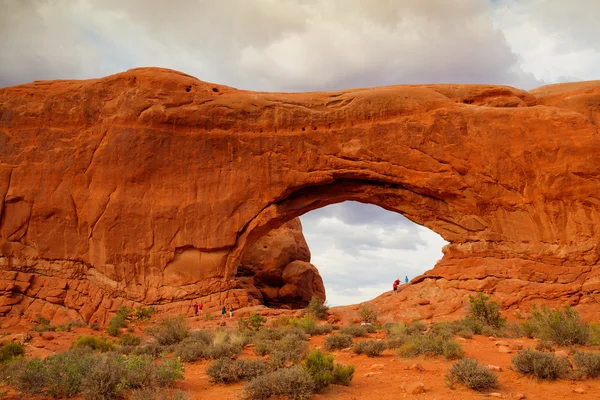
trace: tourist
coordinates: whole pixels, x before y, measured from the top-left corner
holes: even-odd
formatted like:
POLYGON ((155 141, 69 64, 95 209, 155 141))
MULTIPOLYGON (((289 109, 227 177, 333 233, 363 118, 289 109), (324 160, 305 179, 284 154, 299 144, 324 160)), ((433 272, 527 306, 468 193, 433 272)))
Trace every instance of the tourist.
POLYGON ((203 305, 203 304, 201 301, 198 307, 200 314, 201 315, 202 315, 203 305))
POLYGON ((226 312, 226 307, 227 306, 223 305, 221 310, 222 318, 223 319, 225 318, 226 312))
POLYGON ((408 284, 409 283, 409 279, 407 275, 405 278, 405 283, 408 284))
POLYGON ((393 284, 393 291, 395 295, 397 292, 397 288, 398 286, 395 281, 393 284))
POLYGON ((198 314, 199 306, 197 302, 194 302, 193 307, 194 313, 196 317, 198 314))
POLYGON ((233 309, 231 305, 230 304, 229 313, 230 318, 232 318, 233 314, 233 309))

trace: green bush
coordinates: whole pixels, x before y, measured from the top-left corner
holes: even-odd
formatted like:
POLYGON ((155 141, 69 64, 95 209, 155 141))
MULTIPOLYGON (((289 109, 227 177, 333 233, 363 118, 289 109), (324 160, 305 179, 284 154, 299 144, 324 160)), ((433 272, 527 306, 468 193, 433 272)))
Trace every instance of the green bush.
POLYGON ((600 325, 593 323, 591 323, 589 327, 590 328, 589 332, 590 336, 589 340, 589 344, 595 346, 600 346, 600 325))
POLYGON ((536 345, 535 350, 540 351, 553 352, 555 351, 553 347, 551 342, 544 340, 538 340, 537 344, 536 345))
POLYGON ((187 362, 193 362, 197 361, 201 359, 205 359, 210 357, 210 346, 212 345, 200 340, 194 340, 190 338, 186 338, 175 346, 173 353, 175 357, 179 357, 182 361, 187 362))
POLYGON ((472 389, 478 391, 495 388, 499 388, 498 381, 498 376, 483 366, 479 364, 477 360, 465 358, 454 363, 446 376, 447 380, 452 388, 455 383, 459 383, 472 389))
POLYGON ((168 359, 170 358, 163 357, 159 363, 155 365, 153 377, 156 384, 161 387, 170 387, 174 385, 176 380, 183 380, 184 378, 183 374, 184 370, 184 366, 179 358, 175 357, 168 359))
POLYGON ((164 345, 172 345, 180 342, 188 336, 188 329, 184 320, 183 317, 170 317, 168 318, 164 318, 155 325, 148 328, 147 333, 158 341, 159 344, 164 345))
POLYGON ((335 350, 339 350, 347 348, 351 346, 353 342, 353 338, 351 335, 343 333, 336 333, 326 337, 324 344, 325 349, 330 351, 335 350))
POLYGON ((376 323, 377 321, 377 314, 375 309, 371 304, 367 303, 363 303, 358 306, 357 312, 359 319, 360 317, 361 322, 368 323, 376 323))
POLYGON ((329 308, 322 299, 313 296, 310 301, 305 311, 308 314, 319 320, 325 319, 327 315, 329 308))
POLYGON ((215 359, 220 358, 234 358, 238 356, 243 350, 243 346, 237 343, 231 343, 228 342, 224 343, 213 343, 208 349, 208 357, 215 359))
POLYGON ((412 336, 398 349, 398 354, 403 357, 414 357, 421 354, 434 356, 438 355, 442 355, 447 359, 458 359, 464 357, 464 352, 460 344, 455 341, 451 338, 440 336, 432 334, 412 336))
POLYGON ((189 400, 190 398, 188 394, 180 390, 174 389, 152 388, 147 388, 143 389, 139 389, 131 391, 129 400, 189 400))
POLYGON ((152 306, 146 308, 138 306, 135 310, 134 318, 140 320, 146 320, 150 319, 152 315, 156 313, 156 309, 152 306))
POLYGON ((355 343, 353 349, 354 353, 359 354, 365 354, 369 357, 376 357, 380 356, 383 351, 385 350, 386 346, 384 342, 380 340, 369 340, 367 341, 359 341, 355 343))
POLYGON ((154 367, 152 357, 148 355, 131 355, 125 360, 123 360, 123 379, 126 383, 126 387, 130 389, 140 389, 147 388, 152 386, 153 374, 154 367))
POLYGON ((580 351, 574 353, 572 358, 575 366, 577 370, 577 377, 581 378, 585 377, 592 378, 592 379, 600 376, 600 354, 596 353, 588 352, 578 352, 580 351))
POLYGON ((206 371, 207 374, 212 382, 225 384, 235 382, 242 380, 249 380, 265 374, 269 372, 269 366, 266 361, 258 359, 246 359, 232 360, 228 358, 221 358, 212 362, 206 371))
POLYGON ((363 337, 367 335, 367 329, 362 325, 350 325, 340 329, 340 332, 346 334, 350 335, 354 337, 363 337))
POLYGON ((49 320, 42 316, 38 316, 37 321, 38 325, 32 329, 38 332, 55 331, 56 327, 51 325, 49 320))
POLYGON ((71 347, 76 348, 88 348, 102 352, 112 351, 114 347, 113 343, 106 338, 102 337, 88 336, 80 336, 73 342, 71 347))
POLYGON ((7 380, 9 385, 15 388, 18 392, 33 395, 43 393, 48 381, 48 373, 46 365, 39 359, 35 358, 30 360, 18 359, 8 364, 7 369, 11 370, 11 373, 7 380))
POLYGON ((70 397, 75 395, 80 391, 82 383, 90 370, 93 366, 97 356, 84 349, 75 349, 48 357, 43 362, 46 369, 46 385, 45 394, 55 397, 70 397))
POLYGON ((546 306, 542 306, 539 311, 534 306, 532 309, 532 321, 536 328, 536 337, 553 342, 560 346, 581 345, 585 345, 589 342, 590 333, 588 325, 583 321, 575 310, 568 306, 560 310, 553 312, 546 306))
POLYGON ((138 346, 141 342, 142 338, 138 336, 134 336, 127 334, 120 336, 118 341, 120 346, 138 346))
POLYGON ((333 325, 329 324, 325 324, 323 325, 318 325, 314 328, 313 335, 322 335, 331 333, 333 330, 333 325))
POLYGON ((345 366, 341 364, 336 363, 334 367, 333 374, 333 378, 332 383, 341 385, 348 386, 352 380, 355 369, 354 365, 349 365, 345 366))
POLYGON ((317 330, 317 325, 312 316, 306 316, 298 319, 294 317, 290 319, 289 324, 292 327, 298 327, 307 334, 312 336, 316 334, 317 330))
POLYGON ((470 316, 475 320, 479 321, 484 325, 490 326, 496 328, 500 328, 504 326, 507 320, 501 316, 499 303, 495 301, 490 301, 490 297, 485 295, 482 293, 478 293, 477 296, 469 296, 469 303, 470 301, 469 310, 470 316))
POLYGON ((122 390, 121 380, 124 375, 123 363, 118 358, 106 355, 94 360, 94 367, 87 370, 81 383, 81 392, 85 400, 95 400, 116 399, 122 390))
POLYGON ((272 367, 276 369, 284 367, 290 364, 296 364, 303 360, 309 349, 308 343, 299 340, 292 336, 285 336, 283 339, 273 342, 269 354, 269 361, 272 367))
POLYGON ((73 325, 72 322, 68 322, 68 323, 61 324, 57 326, 56 326, 55 330, 57 331, 61 331, 70 332, 72 328, 73 325))
POLYGON ((112 336, 116 337, 120 335, 120 333, 121 329, 127 327, 127 323, 126 316, 121 313, 117 313, 109 322, 109 323, 107 327, 107 333, 112 336))
POLYGON ((250 400, 261 400, 269 398, 286 397, 291 400, 309 400, 315 388, 315 384, 310 374, 303 368, 299 366, 295 366, 290 368, 284 368, 265 375, 260 376, 252 380, 245 385, 245 399, 250 400))
POLYGON ((207 330, 189 330, 187 338, 188 338, 195 341, 200 341, 204 342, 208 344, 212 343, 213 339, 213 333, 207 330))
POLYGON ((90 329, 91 329, 96 331, 100 329, 100 328, 99 324, 98 324, 94 322, 90 324, 90 329))
POLYGON ((512 358, 512 363, 517 371, 525 375, 532 375, 539 379, 554 380, 568 376, 572 370, 572 366, 566 358, 558 358, 553 354, 541 352, 526 348, 512 358))
POLYGON ((0 363, 4 363, 12 360, 16 358, 23 357, 25 352, 23 343, 5 343, 0 349, 0 363))
POLYGON ((238 318, 238 327, 240 331, 260 331, 264 326, 265 321, 266 323, 266 318, 256 313, 251 313, 245 320, 241 317, 238 318))
POLYGON ((156 341, 153 341, 142 345, 136 346, 132 348, 131 353, 135 355, 148 355, 153 358, 157 358, 165 352, 165 348, 157 343, 156 341))
POLYGON ((311 376, 315 384, 315 390, 319 391, 329 385, 333 380, 333 371, 334 369, 333 356, 328 354, 324 354, 319 350, 315 350, 310 352, 309 352, 306 358, 304 366, 306 370, 311 376))

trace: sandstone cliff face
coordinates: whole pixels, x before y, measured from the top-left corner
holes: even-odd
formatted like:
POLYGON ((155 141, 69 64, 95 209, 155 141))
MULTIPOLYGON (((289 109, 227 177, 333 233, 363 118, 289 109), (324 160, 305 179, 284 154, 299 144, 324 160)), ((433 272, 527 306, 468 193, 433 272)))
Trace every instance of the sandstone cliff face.
MULTIPOLYGON (((450 242, 441 261, 418 282, 492 291, 512 302, 520 295, 579 300, 581 291, 600 292, 598 273, 600 144, 598 133, 600 82, 586 82, 547 87, 528 92, 506 87, 482 85, 442 85, 398 86, 325 93, 292 94, 247 92, 207 83, 181 73, 159 69, 137 69, 98 80, 38 82, 0 90, 0 312, 16 317, 34 318, 39 312, 59 318, 105 319, 106 313, 123 304, 155 304, 165 311, 186 311, 191 299, 200 297, 216 307, 225 302, 240 306, 257 304, 259 296, 235 277, 251 246, 269 231, 310 210, 346 199, 377 204, 434 230, 450 242)), ((294 266, 284 277, 295 271, 309 280, 307 269, 294 266)), ((288 295, 283 285, 277 296, 288 295)))

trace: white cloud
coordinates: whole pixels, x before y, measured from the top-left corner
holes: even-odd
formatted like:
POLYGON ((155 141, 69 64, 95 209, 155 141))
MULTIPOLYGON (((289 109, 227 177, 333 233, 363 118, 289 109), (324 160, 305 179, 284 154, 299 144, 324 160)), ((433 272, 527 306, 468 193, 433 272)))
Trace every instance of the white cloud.
POLYGON ((333 305, 356 303, 373 298, 385 291, 391 290, 392 282, 398 278, 403 279, 406 275, 410 279, 432 268, 442 256, 441 248, 447 243, 440 236, 428 229, 411 222, 399 214, 385 210, 377 206, 352 202, 344 202, 319 209, 308 213, 301 217, 303 225, 303 231, 312 254, 312 263, 317 266, 324 281, 329 303, 333 305))

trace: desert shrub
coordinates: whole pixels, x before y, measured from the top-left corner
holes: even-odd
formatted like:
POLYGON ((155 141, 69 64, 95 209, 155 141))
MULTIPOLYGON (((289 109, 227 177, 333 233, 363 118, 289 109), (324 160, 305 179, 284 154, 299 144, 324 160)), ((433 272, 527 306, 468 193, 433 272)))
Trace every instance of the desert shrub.
POLYGON ((525 375, 532 375, 539 379, 554 380, 565 377, 571 373, 572 367, 567 358, 558 358, 553 354, 541 352, 526 348, 512 358, 512 363, 517 371, 525 375))
POLYGON ((90 329, 94 330, 96 331, 100 329, 100 327, 98 323, 92 322, 90 325, 90 329))
POLYGON ((367 329, 362 325, 350 325, 340 329, 340 332, 350 335, 354 337, 363 337, 367 335, 367 329))
POLYGON ((43 363, 46 369, 46 374, 47 378, 44 393, 53 397, 60 397, 62 396, 71 397, 79 392, 84 378, 93 366, 97 356, 84 349, 74 349, 66 352, 53 355, 45 359, 43 363))
POLYGON ((469 329, 461 325, 457 322, 451 322, 445 321, 443 322, 439 322, 432 325, 430 329, 432 333, 437 335, 446 337, 450 337, 455 334, 461 330, 467 330, 473 332, 469 329))
POLYGON ((88 326, 87 325, 87 323, 79 319, 76 320, 70 321, 70 325, 71 323, 72 327, 75 327, 80 328, 88 326))
POLYGON ((269 366, 266 361, 258 359, 246 359, 232 360, 228 358, 221 358, 212 362, 206 371, 207 374, 212 382, 221 383, 230 383, 242 380, 249 380, 265 374, 269 372, 269 366))
POLYGON ((386 340, 386 347, 390 349, 396 349, 404 345, 408 339, 409 338, 408 336, 400 335, 392 335, 394 336, 389 336, 386 340))
POLYGON ((112 336, 120 336, 120 329, 127 327, 127 318, 125 314, 117 312, 117 313, 109 322, 107 329, 107 333, 112 336))
POLYGON ((152 357, 152 358, 156 358, 160 356, 165 350, 164 346, 159 345, 157 341, 152 341, 145 344, 139 345, 134 347, 131 351, 132 354, 137 355, 148 355, 152 357))
POLYGON ((507 320, 501 316, 499 303, 496 301, 490 301, 490 296, 487 296, 482 293, 478 293, 477 296, 469 296, 469 313, 472 318, 479 321, 484 325, 490 326, 496 328, 500 328, 504 326, 507 320))
POLYGON ((55 329, 55 331, 61 331, 70 332, 73 326, 72 322, 68 322, 68 323, 61 324, 56 326, 55 329))
POLYGON ((386 347, 385 342, 378 340, 369 340, 367 341, 359 341, 355 343, 353 349, 354 353, 359 354, 365 354, 369 357, 375 357, 380 356, 383 351, 384 351, 386 347))
POLYGON ((239 316, 238 321, 238 327, 240 331, 260 331, 264 326, 265 321, 266 323, 266 318, 256 313, 252 313, 245 319, 239 316))
POLYGON ((190 398, 187 393, 180 390, 175 389, 153 388, 146 388, 144 389, 139 389, 131 391, 129 399, 132 400, 189 400, 190 398))
POLYGON ((333 370, 333 378, 331 383, 341 385, 348 386, 352 380, 355 369, 354 365, 344 365, 336 363, 333 370))
POLYGON ((24 345, 21 343, 6 343, 0 347, 0 363, 4 363, 12 360, 16 358, 24 356, 25 351, 24 350, 24 345))
POLYGON ((315 326, 313 335, 321 335, 331 333, 333 330, 333 325, 329 324, 325 324, 323 325, 317 325, 315 326))
POLYGON ((425 335, 421 335, 411 336, 398 350, 398 354, 403 357, 414 357, 421 354, 434 356, 441 355, 448 359, 456 359, 464 357, 464 352, 460 344, 455 341, 451 338, 447 338, 433 334, 427 334, 425 335))
POLYGON ((113 350, 114 346, 108 339, 103 337, 87 336, 80 336, 73 342, 71 347, 76 348, 88 348, 102 352, 105 352, 113 350))
POLYGON ((179 357, 182 361, 187 362, 194 362, 201 359, 210 358, 210 349, 211 345, 203 341, 198 340, 194 340, 190 338, 186 338, 175 346, 173 353, 175 357, 179 357))
POLYGON ((406 324, 402 323, 386 323, 383 328, 387 336, 404 335, 406 335, 406 324))
POLYGON ((287 336, 282 339, 273 343, 272 348, 269 353, 269 362, 273 368, 280 368, 288 365, 289 364, 296 364, 303 360, 309 349, 308 343, 304 341, 300 341, 291 336, 287 336))
POLYGON ((353 342, 353 338, 351 335, 343 333, 336 333, 326 337, 324 344, 325 349, 330 351, 333 350, 338 350, 347 348, 351 346, 353 342))
POLYGON ((547 306, 542 306, 539 311, 534 306, 532 309, 532 321, 536 327, 536 337, 553 342, 560 346, 568 346, 577 344, 582 345, 586 345, 589 340, 589 326, 583 321, 575 310, 568 306, 564 307, 562 310, 552 311, 547 306))
POLYGON ((580 378, 584 377, 593 378, 600 376, 600 354, 596 353, 588 352, 578 352, 580 351, 574 353, 572 358, 575 366, 577 370, 576 375, 580 378))
POLYGON ((146 388, 152 386, 154 366, 152 357, 148 355, 139 355, 141 356, 132 355, 123 360, 123 383, 130 389, 137 389, 146 388))
POLYGON ((48 381, 48 371, 42 360, 36 358, 30 360, 18 359, 8 364, 7 369, 9 368, 11 373, 7 380, 7 383, 21 393, 28 394, 39 394, 43 393, 48 381))
POLYGON ((188 338, 195 341, 201 341, 206 343, 209 344, 212 342, 213 338, 213 333, 207 330, 189 330, 187 338, 188 338))
POLYGON ((466 339, 470 339, 473 337, 474 333, 473 331, 467 328, 464 328, 455 333, 458 336, 466 339))
POLYGON ((156 309, 152 306, 148 307, 144 307, 138 306, 135 310, 134 318, 140 320, 146 320, 150 319, 152 315, 156 313, 156 309))
POLYGON ((540 351, 550 352, 554 352, 555 351, 553 347, 551 342, 544 340, 538 340, 537 344, 536 345, 535 350, 540 351))
POLYGON ((406 333, 409 335, 421 334, 427 330, 427 326, 422 322, 418 320, 414 320, 410 325, 406 326, 406 333))
POLYGON ((37 321, 38 325, 32 329, 38 332, 55 331, 56 327, 51 325, 49 320, 42 316, 38 316, 37 321))
POLYGON ((371 304, 367 303, 363 303, 358 306, 357 312, 359 319, 360 317, 361 322, 368 323, 373 323, 377 322, 377 314, 375 309, 371 304))
POLYGON ((483 366, 479 364, 477 360, 465 358, 454 363, 446 376, 446 378, 452 388, 455 383, 459 383, 472 389, 477 391, 481 391, 487 389, 498 388, 498 376, 483 366))
POLYGON ((319 320, 325 319, 327 315, 329 308, 322 299, 313 296, 310 301, 305 311, 308 314, 319 320))
POLYGON ((140 344, 142 339, 142 338, 138 336, 134 336, 127 334, 120 336, 118 341, 121 346, 136 346, 140 344))
POLYGON ((333 378, 334 363, 333 362, 333 356, 329 354, 324 354, 319 350, 316 350, 309 352, 306 358, 304 366, 306 370, 311 376, 315 384, 315 390, 320 390, 326 387, 332 382, 333 378))
POLYGON ((168 318, 164 318, 155 325, 148 328, 147 333, 158 341, 159 344, 164 345, 172 345, 180 342, 188 336, 188 329, 184 320, 183 317, 170 317, 168 318))
POLYGON ((106 355, 97 358, 94 362, 94 367, 88 370, 82 380, 81 385, 81 393, 86 400, 101 400, 117 398, 122 390, 121 380, 124 375, 123 363, 118 359, 110 355, 106 355))
POLYGON ((236 343, 225 342, 223 343, 213 343, 208 349, 207 357, 215 359, 220 358, 234 358, 238 356, 243 350, 243 346, 236 343))
POLYGON ((170 387, 174 385, 175 381, 184 379, 183 373, 184 371, 184 366, 180 360, 180 359, 176 357, 170 358, 163 357, 159 363, 155 364, 154 371, 153 375, 154 381, 158 386, 163 387, 170 387))
POLYGON ((589 326, 589 344, 595 346, 600 346, 600 325, 595 323, 591 323, 589 326))
POLYGON ((315 388, 314 382, 310 374, 302 367, 298 366, 288 368, 284 368, 265 375, 260 376, 252 380, 245 385, 245 399, 250 400, 261 400, 277 396, 282 397, 286 396, 291 400, 309 400, 315 388))
POLYGON ((303 330, 307 334, 312 336, 316 334, 316 323, 312 317, 313 316, 307 316, 300 318, 291 318, 289 324, 292 327, 297 327, 303 330))

